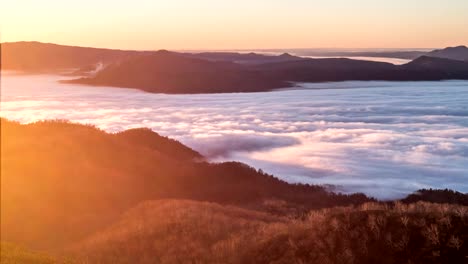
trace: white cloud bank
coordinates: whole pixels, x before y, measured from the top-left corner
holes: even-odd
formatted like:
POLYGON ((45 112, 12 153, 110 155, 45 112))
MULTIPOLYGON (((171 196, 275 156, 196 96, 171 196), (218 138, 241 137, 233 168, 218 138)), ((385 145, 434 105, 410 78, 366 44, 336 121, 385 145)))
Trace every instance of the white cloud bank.
POLYGON ((345 192, 359 191, 381 198, 391 198, 400 197, 419 188, 449 188, 468 193, 468 81, 427 82, 354 82, 303 84, 304 89, 288 90, 266 93, 237 94, 179 95, 150 94, 134 90, 59 84, 56 76, 37 76, 3 75, 2 81, 1 116, 23 122, 57 118, 93 124, 108 131, 116 131, 137 127, 148 127, 161 134, 176 138, 215 160, 240 160, 291 182, 330 184, 336 185, 338 190, 345 192))

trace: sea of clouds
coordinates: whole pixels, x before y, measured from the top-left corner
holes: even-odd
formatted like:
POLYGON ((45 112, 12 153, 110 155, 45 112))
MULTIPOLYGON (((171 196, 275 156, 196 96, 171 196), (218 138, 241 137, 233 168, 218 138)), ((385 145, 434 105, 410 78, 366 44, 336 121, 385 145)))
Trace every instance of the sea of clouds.
POLYGON ((401 197, 420 188, 449 188, 468 193, 468 81, 418 82, 354 82, 299 84, 301 88, 261 93, 184 95, 151 94, 136 90, 61 84, 56 81, 62 77, 46 75, 20 75, 2 74, 1 99, 1 116, 26 123, 44 119, 68 119, 76 122, 93 124, 107 131, 114 132, 137 127, 148 127, 161 134, 175 138, 195 149, 214 161, 237 160, 259 168, 289 182, 328 184, 334 185, 336 190, 344 192, 361 192, 384 199, 401 197))

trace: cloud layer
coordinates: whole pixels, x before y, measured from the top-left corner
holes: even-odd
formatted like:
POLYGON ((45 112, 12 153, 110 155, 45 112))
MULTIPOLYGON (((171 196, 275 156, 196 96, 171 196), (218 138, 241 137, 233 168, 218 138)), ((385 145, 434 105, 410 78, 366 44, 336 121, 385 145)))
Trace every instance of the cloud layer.
POLYGON ((264 170, 290 182, 333 184, 339 190, 345 192, 360 191, 381 198, 391 198, 400 197, 419 188, 450 188, 468 193, 468 81, 420 82, 352 82, 309 84, 300 84, 302 88, 266 93, 194 95, 173 95, 151 94, 134 90, 59 84, 56 76, 24 76, 7 74, 2 77, 1 116, 24 122, 56 118, 94 124, 108 131, 117 131, 138 127, 149 127, 158 133, 176 138, 216 161, 227 160, 239 160, 264 170))

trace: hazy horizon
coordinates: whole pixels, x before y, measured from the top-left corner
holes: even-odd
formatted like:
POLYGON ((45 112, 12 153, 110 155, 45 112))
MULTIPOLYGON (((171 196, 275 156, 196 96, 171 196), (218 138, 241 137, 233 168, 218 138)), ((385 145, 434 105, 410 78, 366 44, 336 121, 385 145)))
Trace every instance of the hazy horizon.
POLYGON ((315 1, 293 0, 288 2, 280 1, 237 1, 233 2, 208 0, 198 1, 156 1, 138 0, 130 2, 119 1, 112 4, 87 0, 72 3, 54 0, 41 1, 20 0, 3 2, 0 12, 1 42, 9 42, 27 40, 91 47, 145 50, 152 49, 167 49, 176 50, 199 49, 213 50, 234 49, 321 48, 406 48, 411 47, 432 48, 461 45, 468 43, 468 34, 462 34, 468 27, 468 21, 465 17, 468 12, 468 1, 454 0, 448 6, 445 1, 435 0, 421 2, 400 0, 389 2, 379 2, 367 0, 353 1, 334 0, 325 2, 315 1))
POLYGON ((95 46, 83 45, 67 43, 51 42, 28 39, 9 41, 3 41, 0 34, 0 44, 24 42, 51 44, 66 46, 71 46, 88 48, 111 49, 142 51, 150 51, 165 50, 177 52, 235 52, 244 53, 253 52, 277 54, 284 52, 302 52, 306 51, 323 52, 379 52, 402 51, 430 51, 449 47, 464 46, 468 45, 463 43, 455 44, 450 46, 430 47, 397 47, 393 48, 377 47, 357 47, 353 48, 347 47, 283 47, 261 48, 256 47, 248 48, 202 48, 193 49, 187 48, 172 49, 163 47, 152 49, 122 49, 114 47, 95 46))

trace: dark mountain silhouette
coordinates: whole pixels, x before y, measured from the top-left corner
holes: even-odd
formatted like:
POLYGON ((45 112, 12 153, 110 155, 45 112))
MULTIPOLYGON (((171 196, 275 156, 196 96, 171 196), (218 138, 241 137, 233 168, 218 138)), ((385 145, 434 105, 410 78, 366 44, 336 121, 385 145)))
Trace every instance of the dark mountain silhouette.
POLYGON ((464 46, 459 46, 455 47, 448 47, 444 49, 436 50, 430 52, 426 54, 427 55, 425 56, 442 58, 454 60, 468 61, 468 47, 464 46))
POLYGON ((407 64, 401 66, 402 69, 413 76, 418 77, 422 77, 426 76, 435 80, 452 79, 467 79, 468 71, 468 62, 453 60, 449 59, 432 57, 427 56, 423 56, 418 58, 407 64))
POLYGON ((178 53, 164 51, 160 51, 149 55, 135 56, 119 63, 115 63, 100 71, 96 76, 89 78, 83 78, 71 81, 77 83, 134 88, 138 88, 149 92, 172 93, 210 93, 233 92, 251 92, 268 90, 274 88, 278 88, 287 86, 286 82, 272 76, 268 76, 259 70, 249 68, 242 65, 230 62, 220 61, 210 61, 188 57, 178 53))
POLYGON ((356 80, 376 80, 384 78, 398 69, 398 66, 388 63, 357 60, 342 58, 331 58, 327 59, 309 59, 305 60, 276 63, 263 64, 255 67, 260 71, 267 73, 270 76, 274 76, 278 78, 292 82, 314 82, 333 81, 356 80))
POLYGON ((446 189, 444 190, 423 189, 409 195, 405 198, 400 201, 407 203, 413 203, 423 201, 434 203, 447 204, 458 204, 468 206, 468 194, 465 194, 451 190, 446 189))
POLYGON ((468 79, 468 64, 463 62, 451 60, 427 57, 423 56, 406 65, 394 65, 389 63, 355 60, 341 58, 323 59, 307 59, 247 65, 228 62, 217 62, 188 58, 172 52, 165 57, 158 54, 135 57, 111 66, 100 72, 96 76, 69 81, 75 83, 135 88, 150 92, 163 93, 208 93, 269 91, 273 89, 293 86, 295 82, 314 82, 360 80, 412 81, 455 79, 468 79))
POLYGON ((443 58, 432 57, 428 56, 422 56, 404 65, 404 68, 408 69, 419 70, 439 70, 449 72, 462 72, 467 70, 468 62, 461 61, 443 58))
POLYGON ((293 56, 287 53, 282 54, 277 56, 257 54, 258 53, 246 53, 224 52, 204 52, 202 53, 198 53, 188 54, 184 53, 185 56, 207 60, 212 61, 226 61, 238 63, 243 64, 259 64, 277 62, 293 61, 304 60, 304 58, 293 56))

